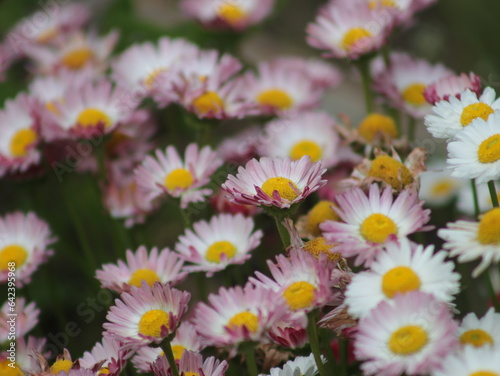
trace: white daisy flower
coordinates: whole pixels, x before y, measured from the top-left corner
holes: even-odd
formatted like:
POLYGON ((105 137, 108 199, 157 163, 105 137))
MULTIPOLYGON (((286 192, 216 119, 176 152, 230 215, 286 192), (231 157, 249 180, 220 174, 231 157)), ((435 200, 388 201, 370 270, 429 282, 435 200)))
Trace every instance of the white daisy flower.
POLYGON ((491 345, 497 346, 500 345, 500 313, 496 313, 492 306, 483 317, 479 319, 474 313, 470 313, 465 316, 459 329, 458 334, 461 343, 466 346, 481 347, 491 345))
POLYGON ((484 183, 500 178, 500 113, 497 112, 489 116, 487 121, 480 118, 475 119, 471 124, 460 132, 456 134, 455 139, 448 144, 448 157, 447 162, 452 170, 452 176, 464 179, 476 179, 476 183, 484 183))
POLYGON ((447 256, 447 252, 441 251, 434 254, 434 246, 429 246, 425 248, 420 245, 414 247, 408 239, 401 239, 399 243, 387 244, 386 251, 379 254, 369 271, 361 272, 355 275, 347 288, 345 302, 348 306, 351 314, 356 317, 365 317, 369 314, 370 310, 374 308, 382 301, 393 299, 398 294, 405 294, 411 291, 422 291, 433 295, 439 300, 447 303, 451 303, 455 294, 459 292, 459 283, 460 275, 453 271, 454 263, 444 261, 447 256))
MULTIPOLYGON (((318 370, 313 353, 308 356, 299 356, 292 360, 286 362, 281 368, 277 367, 271 368, 270 372, 270 376, 296 376, 297 374, 301 376, 312 376, 317 374, 318 370)), ((323 358, 323 363, 325 360, 323 358)))
POLYGON ((441 367, 430 374, 433 376, 496 376, 500 375, 500 358, 498 355, 500 352, 500 346, 476 348, 468 345, 463 351, 451 355, 442 360, 441 367))
POLYGON ((434 207, 441 207, 446 205, 452 201, 466 184, 463 180, 458 179, 451 177, 451 171, 447 170, 445 163, 439 163, 434 166, 428 165, 428 170, 420 174, 420 181, 419 198, 425 202, 427 206, 434 207))
POLYGON ((435 137, 450 140, 460 131, 472 123, 473 119, 481 118, 486 121, 496 110, 500 110, 500 99, 496 99, 496 94, 494 89, 487 87, 478 99, 478 95, 470 90, 461 93, 460 99, 454 96, 451 97, 447 100, 443 100, 434 105, 432 111, 435 113, 425 116, 425 124, 429 132, 435 137))

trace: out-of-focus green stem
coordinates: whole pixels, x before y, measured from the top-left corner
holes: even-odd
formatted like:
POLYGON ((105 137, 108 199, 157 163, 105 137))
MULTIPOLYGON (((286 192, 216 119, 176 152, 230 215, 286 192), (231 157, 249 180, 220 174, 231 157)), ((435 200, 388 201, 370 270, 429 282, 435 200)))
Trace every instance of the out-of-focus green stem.
POLYGON ((492 303, 494 307, 497 312, 500 312, 500 303, 494 289, 488 270, 487 269, 484 273, 485 279, 492 303))
POLYGON ((499 203, 498 196, 496 191, 495 182, 493 181, 489 181, 488 184, 489 191, 493 206, 495 207, 499 207, 499 203))
POLYGON ((317 316, 316 312, 312 312, 308 317, 308 323, 307 332, 312 353, 313 353, 318 370, 320 376, 327 376, 323 362, 321 357, 318 332, 317 321, 317 316))
POLYGON ((366 108, 367 114, 374 112, 374 101, 372 87, 372 81, 370 71, 370 59, 365 57, 360 59, 356 64, 361 76, 364 91, 365 101, 366 108))
POLYGON ((256 360, 255 355, 255 349, 253 345, 254 344, 245 344, 243 348, 245 359, 246 364, 249 376, 258 376, 258 372, 256 360))
POLYGON ((471 179, 471 185, 473 197, 474 207, 475 214, 475 218, 477 219, 480 213, 478 198, 477 189, 475 181, 475 179, 471 179))

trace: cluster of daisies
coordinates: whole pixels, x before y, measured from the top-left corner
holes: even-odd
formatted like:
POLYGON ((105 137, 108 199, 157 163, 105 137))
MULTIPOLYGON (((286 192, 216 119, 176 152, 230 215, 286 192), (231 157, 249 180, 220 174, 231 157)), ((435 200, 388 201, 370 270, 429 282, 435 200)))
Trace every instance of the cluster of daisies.
MULTIPOLYGON (((98 267, 93 274, 102 287, 116 294, 97 344, 79 358, 66 349, 49 353, 46 339, 28 335, 39 321, 40 308, 20 296, 16 303, 16 364, 9 359, 9 303, 0 309, 0 372, 9 376, 85 376, 148 373, 158 376, 224 376, 229 369, 246 367, 249 376, 323 376, 361 372, 366 375, 500 376, 500 304, 487 268, 500 262, 500 212, 496 184, 500 177, 500 103, 493 88, 484 88, 475 73, 457 75, 442 64, 433 64, 404 52, 389 52, 390 35, 415 24, 417 13, 433 4, 435 0, 330 0, 307 27, 305 39, 329 58, 347 59, 358 69, 365 91, 366 116, 355 127, 347 115, 334 116, 319 109, 325 93, 337 87, 343 78, 340 70, 324 59, 279 56, 247 67, 235 56, 201 48, 186 39, 165 37, 132 45, 119 54, 113 53, 119 32, 101 36, 87 28, 92 12, 81 2, 64 5, 39 27, 27 27, 27 21, 39 19, 39 12, 18 23, 0 45, 0 79, 8 79, 10 65, 23 65, 32 73, 27 90, 6 101, 0 112, 0 177, 13 183, 50 175, 58 181, 72 178, 70 172, 84 173, 99 182, 103 205, 112 218, 128 229, 153 217, 167 200, 179 207, 186 224, 174 245, 123 250, 125 258, 98 267), (459 312, 457 300, 468 265, 459 273, 455 264, 480 260, 471 277, 485 273, 493 306, 481 317, 472 312, 459 312), (170 130, 191 126, 198 136, 181 151, 176 144, 158 145, 159 114, 168 115, 171 108, 182 115, 162 125, 170 130), (424 124, 433 137, 447 141, 448 160, 427 163, 426 149, 415 147, 416 127, 424 124), (453 221, 435 231, 431 207, 452 211, 453 221), (239 131, 216 142, 211 141, 214 127, 227 121, 239 131), (266 235, 258 225, 273 217, 277 230, 266 235), (211 208, 210 217, 201 218, 201 209, 211 208), (206 295, 207 285, 217 287, 206 295)), ((8 283, 8 264, 15 261, 17 286, 30 284, 34 272, 52 257, 55 238, 48 223, 33 213, 13 212, 0 217, 0 282, 8 283)), ((274 0, 184 0, 179 3, 184 13, 207 28, 242 34, 271 15, 276 5, 274 0)))

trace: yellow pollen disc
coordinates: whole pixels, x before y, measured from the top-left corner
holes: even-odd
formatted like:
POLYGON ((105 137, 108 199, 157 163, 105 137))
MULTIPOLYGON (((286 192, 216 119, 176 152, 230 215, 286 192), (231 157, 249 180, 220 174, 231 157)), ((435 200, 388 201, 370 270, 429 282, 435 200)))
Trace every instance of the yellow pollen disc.
POLYGON ((365 219, 361 225, 360 230, 361 234, 367 241, 375 243, 384 243, 390 235, 397 235, 398 230, 397 226, 392 219, 383 214, 377 213, 372 214, 365 219))
POLYGON ((286 178, 282 177, 274 177, 265 181, 262 185, 261 189, 271 198, 273 197, 273 192, 276 191, 279 193, 280 197, 287 200, 292 201, 299 195, 294 191, 292 187, 297 188, 295 184, 290 180, 286 178))
POLYGON ((96 108, 87 108, 80 113, 76 121, 80 126, 85 127, 92 127, 103 126, 105 129, 111 125, 111 119, 102 111, 96 108))
POLYGON ((49 111, 56 115, 60 115, 60 111, 58 109, 55 104, 57 102, 55 101, 50 101, 52 102, 48 102, 45 104, 45 108, 49 111))
POLYGON ((415 353, 419 351, 427 344, 428 340, 428 336, 426 331, 419 326, 410 325, 401 328, 397 330, 392 334, 388 344, 390 350, 394 353, 398 355, 410 355, 415 353))
POLYGON ((147 89, 151 89, 153 86, 156 80, 160 74, 167 71, 167 69, 165 68, 155 68, 144 80, 144 84, 147 89))
POLYGON ((486 121, 491 114, 495 111, 487 104, 480 102, 469 105, 464 108, 460 119, 462 126, 466 126, 470 124, 474 119, 481 118, 486 121))
POLYGON ((299 281, 292 284, 283 292, 283 297, 286 301, 289 307, 293 310, 303 309, 311 306, 314 301, 315 297, 315 287, 311 284, 307 282, 303 281, 299 281))
POLYGON ((376 113, 372 113, 367 116, 361 123, 359 126, 358 131, 361 137, 362 137, 369 142, 373 142, 376 138, 381 136, 386 137, 390 139, 394 139, 398 137, 398 133, 396 125, 394 121, 391 117, 376 113))
POLYGON ((481 143, 478 149, 478 158, 480 162, 484 164, 488 163, 492 163, 500 160, 500 134, 496 134, 491 136, 485 140, 481 143))
POLYGON ((184 351, 186 349, 184 346, 180 345, 173 345, 171 346, 175 361, 176 360, 180 360, 184 351))
POLYGON ((37 133, 30 128, 26 128, 20 130, 15 133, 11 140, 10 145, 10 150, 11 154, 15 157, 22 157, 26 155, 28 151, 29 146, 31 146, 37 139, 37 133))
POLYGON ((102 368, 98 371, 97 375, 98 374, 99 375, 106 374, 106 375, 110 373, 109 369, 106 367, 102 368))
POLYGON ((237 248, 229 241, 217 241, 208 247, 206 252, 205 257, 209 262, 216 263, 220 263, 222 254, 225 254, 227 259, 229 259, 235 256, 237 252, 237 248))
POLYGON ((242 8, 235 4, 228 1, 228 2, 220 5, 217 12, 218 16, 223 20, 232 25, 236 24, 242 20, 246 17, 246 12, 242 8))
POLYGON ((489 245, 500 245, 500 208, 494 208, 483 215, 479 224, 478 232, 477 237, 478 241, 482 244, 489 245))
POLYGON ((203 115, 214 112, 220 112, 224 107, 224 102, 216 92, 212 91, 208 91, 195 99, 192 104, 199 113, 203 115))
POLYGON ((412 183, 414 179, 411 173, 405 165, 391 157, 386 155, 382 155, 375 158, 372 162, 368 174, 369 176, 381 179, 394 188, 394 189, 398 189, 412 183))
POLYGON ((338 215, 331 207, 336 205, 330 201, 323 200, 319 202, 311 209, 307 215, 306 223, 305 225, 306 231, 315 236, 319 236, 321 233, 319 226, 322 223, 327 220, 339 221, 340 219, 338 215))
POLYGON ((299 142, 293 146, 290 152, 290 158, 293 160, 297 160, 304 156, 309 156, 312 162, 316 162, 322 158, 322 148, 314 141, 306 140, 299 142))
POLYGON ((91 49, 85 48, 79 48, 81 49, 76 49, 66 54, 62 59, 62 64, 69 68, 74 70, 82 68, 85 64, 93 58, 93 53, 91 49))
POLYGON ((424 92, 426 87, 426 85, 419 83, 414 84, 410 85, 404 89, 402 95, 405 101, 415 106, 421 106, 426 104, 427 102, 424 96, 424 92))
POLYGON ((180 168, 182 169, 176 169, 170 172, 168 176, 165 179, 165 186, 167 189, 172 191, 178 189, 187 189, 193 184, 194 180, 192 174, 188 170, 180 168))
POLYGON ((5 376, 24 376, 24 374, 19 368, 16 362, 13 367, 9 366, 10 362, 7 358, 6 360, 4 360, 0 361, 0 375, 5 376))
POLYGON ((494 343, 493 339, 490 334, 480 329, 473 329, 464 332, 460 337, 460 342, 465 345, 471 345, 475 347, 481 347, 485 345, 489 345, 494 343))
POLYGON ((134 286, 141 287, 143 281, 145 281, 149 286, 153 286, 154 282, 159 282, 160 280, 157 274, 157 273, 150 269, 137 269, 131 276, 128 282, 128 285, 134 286))
POLYGON ((3 248, 0 252, 0 270, 8 270, 8 262, 15 262, 17 268, 23 265, 27 259, 28 253, 24 247, 17 245, 10 245, 3 248))
POLYGON ((354 46, 364 39, 372 37, 372 33, 364 28, 358 27, 351 29, 345 33, 341 43, 342 48, 347 51, 351 50, 354 46))
POLYGON ((495 372, 485 371, 478 371, 468 375, 471 376, 500 376, 499 374, 495 372))
POLYGON ((199 373, 195 372, 190 372, 191 371, 187 372, 183 372, 183 375, 186 376, 200 376, 199 373))
POLYGON ((49 42, 57 36, 57 34, 58 30, 55 28, 50 28, 39 35, 37 39, 40 44, 45 44, 49 42))
POLYGON ((51 372, 56 375, 60 372, 63 371, 68 372, 73 364, 72 362, 73 361, 61 359, 63 360, 58 360, 55 362, 53 364, 50 369, 51 369, 51 372))
POLYGON ((371 0, 373 1, 369 1, 369 6, 371 10, 374 10, 375 9, 377 5, 379 5, 386 8, 398 8, 397 4, 391 0, 371 0))
POLYGON ((456 185, 453 181, 449 180, 444 180, 437 183, 432 187, 431 192, 433 196, 447 196, 451 194, 454 190, 456 186, 456 185))
POLYGON ((382 289, 385 295, 389 298, 393 298, 396 294, 400 293, 404 294, 410 291, 418 290, 421 284, 419 276, 409 267, 405 266, 398 266, 386 272, 382 279, 382 289))
POLYGON ((251 312, 245 311, 246 312, 241 312, 233 316, 229 321, 227 325, 230 329, 242 328, 244 326, 252 333, 256 332, 259 328, 259 320, 257 316, 251 312))
POLYGON ((139 322, 138 326, 138 330, 140 334, 151 337, 160 337, 161 333, 161 329, 164 325, 169 329, 169 317, 168 313, 162 310, 150 310, 143 314, 139 322))
POLYGON ((338 253, 334 253, 330 250, 336 245, 327 244, 324 237, 319 237, 310 241, 309 241, 304 244, 303 249, 304 250, 311 254, 317 259, 321 253, 326 254, 329 259, 333 261, 338 261, 342 256, 338 253))
POLYGON ((258 103, 262 106, 268 106, 277 109, 281 110, 285 110, 293 106, 293 100, 289 94, 283 90, 278 88, 272 88, 274 89, 269 89, 262 92, 258 95, 256 99, 258 103))

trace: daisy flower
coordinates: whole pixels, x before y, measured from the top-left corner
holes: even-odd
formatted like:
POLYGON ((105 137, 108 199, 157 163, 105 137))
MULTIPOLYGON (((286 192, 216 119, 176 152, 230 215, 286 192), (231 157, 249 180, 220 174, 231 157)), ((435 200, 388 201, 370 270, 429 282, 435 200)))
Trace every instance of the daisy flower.
MULTIPOLYGON (((182 322, 178 328, 174 337, 170 343, 175 361, 179 362, 184 352, 184 351, 195 352, 201 351, 203 347, 200 337, 193 325, 188 322, 182 322)), ((132 358, 132 362, 139 373, 145 373, 150 372, 152 363, 154 363, 157 358, 164 355, 163 350, 159 347, 156 348, 145 346, 137 350, 137 355, 132 358)))
POLYGON ((41 154, 37 147, 40 140, 40 120, 39 115, 41 108, 34 98, 24 94, 19 94, 15 99, 5 101, 4 109, 0 109, 0 177, 8 173, 24 172, 40 162, 41 154))
POLYGON ((38 318, 40 311, 33 302, 26 304, 26 298, 17 298, 14 309, 9 305, 9 301, 5 302, 0 309, 0 343, 6 342, 10 333, 8 321, 10 319, 9 315, 13 313, 17 315, 16 319, 15 334, 16 338, 20 338, 25 336, 38 322, 38 318))
POLYGON ((298 311, 291 315, 287 315, 273 325, 269 329, 269 336, 273 342, 290 349, 302 348, 308 341, 307 330, 308 319, 305 311, 298 311))
POLYGON ((494 376, 500 374, 500 358, 498 354, 500 350, 500 346, 488 346, 477 348, 470 346, 468 346, 461 351, 450 355, 441 361, 441 367, 440 367, 430 374, 433 376, 494 376))
POLYGON ((39 339, 32 336, 20 337, 16 338, 16 354, 15 367, 13 368, 7 365, 12 362, 6 358, 10 356, 7 351, 0 353, 0 372, 10 370, 11 374, 7 373, 2 373, 2 375, 13 376, 17 376, 25 374, 28 375, 37 374, 42 371, 38 363, 35 359, 36 354, 40 354, 42 357, 50 355, 42 352, 46 342, 46 338, 39 339), (17 373, 13 370, 19 371, 17 373))
POLYGON ((53 251, 46 248, 56 240, 52 235, 47 223, 39 218, 32 212, 26 214, 19 212, 14 212, 6 215, 0 218, 0 282, 3 283, 7 282, 9 271, 9 262, 15 262, 16 284, 20 287, 31 281, 31 274, 54 253, 53 251))
POLYGON ((258 144, 262 141, 262 135, 261 126, 255 125, 225 139, 217 146, 217 154, 225 161, 234 164, 243 164, 253 158, 258 156, 257 153, 258 144))
POLYGON ((267 124, 263 131, 263 142, 259 142, 259 154, 268 157, 288 157, 293 160, 298 160, 307 154, 313 163, 321 160, 325 168, 329 168, 335 165, 338 161, 338 156, 337 154, 340 141, 339 137, 335 129, 335 122, 328 114, 321 112, 304 112, 298 115, 273 121, 267 124))
POLYGON ((416 291, 405 294, 397 294, 391 302, 383 301, 366 317, 360 320, 354 342, 356 358, 365 362, 360 366, 365 375, 379 374, 377 375, 396 376, 402 374, 427 374, 438 367, 444 357, 454 349, 457 343, 455 333, 458 325, 453 321, 448 305, 437 300, 431 295, 416 291))
POLYGON ((380 140, 384 141, 386 140, 390 141, 398 138, 399 134, 396 124, 393 118, 379 113, 369 113, 362 121, 359 125, 357 132, 362 139, 370 144, 380 140))
POLYGON ((126 365, 126 360, 131 354, 130 350, 123 349, 120 342, 111 339, 103 338, 102 342, 98 342, 89 353, 87 350, 78 361, 81 367, 90 369, 94 369, 95 366, 98 366, 97 375, 102 374, 119 375, 126 365))
POLYGON ((472 276, 475 278, 481 274, 490 264, 500 262, 500 208, 495 208, 485 213, 481 218, 479 222, 459 221, 447 224, 447 228, 438 230, 438 236, 445 240, 444 248, 450 250, 450 257, 458 256, 458 262, 462 263, 481 258, 481 262, 473 271, 472 276))
MULTIPOLYGON (((203 361, 203 355, 189 351, 183 352, 183 354, 178 367, 178 371, 180 375, 189 376, 203 375, 204 376, 224 376, 229 366, 226 360, 221 361, 212 356, 203 361)), ((168 376, 172 374, 169 364, 165 356, 161 356, 152 365, 151 370, 155 376, 168 376)))
POLYGON ((487 87, 480 96, 468 89, 461 93, 460 99, 453 96, 448 99, 436 103, 432 109, 434 114, 425 116, 425 124, 429 132, 436 138, 443 138, 449 141, 453 139, 455 135, 466 127, 472 124, 473 120, 480 118, 486 121, 496 110, 500 110, 500 99, 496 99, 496 94, 494 89, 487 87))
POLYGON ((176 253, 166 248, 160 251, 155 246, 149 254, 145 246, 141 246, 134 254, 131 250, 127 250, 126 255, 126 263, 119 259, 117 265, 111 264, 104 264, 101 269, 96 271, 96 277, 100 282, 102 288, 107 288, 118 292, 129 291, 132 286, 141 287, 142 283, 145 282, 152 287, 154 283, 168 284, 173 285, 178 283, 186 277, 187 273, 180 271, 183 266, 183 262, 176 253))
POLYGON ((462 323, 458 331, 458 334, 461 344, 465 346, 484 347, 489 345, 498 346, 500 343, 500 313, 495 312, 494 308, 490 308, 484 316, 479 319, 473 312, 469 313, 463 318, 462 323))
POLYGON ((274 291, 281 296, 283 301, 291 311, 299 311, 303 310, 310 311, 317 307, 321 307, 332 301, 333 297, 331 290, 330 278, 334 265, 331 263, 325 263, 323 258, 318 260, 308 253, 294 251, 287 257, 281 254, 276 257, 276 263, 268 259, 267 264, 273 278, 270 278, 257 270, 255 273, 256 278, 250 277, 249 280, 252 284, 270 289, 274 291))
MULTIPOLYGON (((422 118, 431 112, 431 105, 428 104, 424 96, 424 92, 427 86, 445 77, 452 75, 452 72, 441 64, 433 65, 424 60, 413 58, 412 56, 402 53, 396 53, 391 55, 390 60, 391 64, 389 69, 383 69, 379 72, 374 72, 374 89, 378 92, 386 97, 391 105, 406 112, 414 118, 422 118)), ((382 65, 381 59, 373 62, 373 65, 382 65)), ((372 67, 372 70, 377 71, 377 68, 372 67)))
POLYGON ((379 49, 385 44, 392 27, 392 17, 383 17, 376 11, 372 10, 366 0, 338 0, 340 1, 330 2, 326 5, 322 7, 314 23, 308 25, 307 30, 307 40, 308 44, 319 49, 326 51, 325 57, 345 58, 353 60, 357 59, 364 55, 379 49))
POLYGON ((355 274, 347 288, 345 302, 348 306, 351 314, 356 317, 367 317, 372 309, 376 307, 380 302, 390 300, 399 294, 405 294, 411 291, 420 291, 431 294, 438 300, 447 303, 451 303, 458 292, 460 275, 454 271, 454 263, 445 261, 448 252, 441 251, 434 254, 434 246, 424 247, 420 245, 412 245, 408 239, 402 239, 397 243, 390 243, 386 245, 386 251, 380 253, 371 265, 370 270, 355 274))
POLYGON ((381 192, 377 184, 371 184, 367 197, 361 189, 354 188, 346 193, 337 197, 338 209, 335 209, 343 222, 335 221, 327 221, 320 225, 326 240, 330 243, 339 243, 334 250, 340 253, 346 258, 356 256, 355 263, 356 267, 363 264, 367 267, 371 265, 374 259, 391 241, 403 239, 413 233, 427 230, 424 226, 430 219, 430 209, 423 209, 424 202, 418 200, 417 194, 410 190, 402 191, 394 201, 391 187, 388 187, 381 192))
POLYGON ((486 121, 481 118, 474 119, 472 123, 460 132, 456 134, 455 138, 448 145, 448 157, 447 162, 452 172, 452 176, 462 179, 476 179, 476 183, 480 184, 499 179, 500 175, 500 113, 493 113, 486 121))
POLYGON ((127 49, 112 62, 112 76, 117 84, 131 90, 137 90, 138 94, 142 93, 146 95, 150 93, 158 83, 158 77, 162 74, 168 74, 179 69, 179 65, 194 58, 198 51, 198 47, 182 38, 174 39, 166 37, 161 37, 156 44, 149 42, 133 45, 127 49))
POLYGON ((187 229, 184 235, 180 236, 175 248, 181 258, 193 264, 184 266, 183 270, 187 272, 207 271, 207 277, 211 277, 216 272, 224 269, 231 265, 242 264, 251 257, 250 252, 259 246, 263 234, 261 230, 254 231, 255 224, 252 218, 247 218, 240 214, 235 215, 227 214, 221 214, 212 218, 209 222, 203 220, 193 224, 193 230, 187 229))
POLYGON ((204 201, 206 196, 212 193, 212 189, 203 189, 201 188, 210 182, 210 176, 222 165, 222 161, 218 158, 216 154, 209 146, 205 146, 200 150, 196 144, 192 143, 187 146, 183 162, 176 149, 172 146, 168 146, 164 153, 160 150, 156 150, 156 159, 150 156, 146 156, 142 164, 135 170, 136 180, 139 188, 142 189, 148 200, 153 200, 165 194, 181 199, 181 208, 186 208, 190 202, 195 202, 204 201))
POLYGON ((424 92, 424 96, 429 104, 435 105, 441 101, 449 101, 450 97, 455 97, 460 100, 462 93, 469 90, 479 96, 480 96, 482 87, 481 82, 481 78, 477 75, 471 72, 469 74, 463 73, 459 75, 452 75, 441 79, 427 86, 424 92))
POLYGON ((123 342, 125 348, 139 347, 153 343, 158 344, 175 331, 182 317, 186 311, 190 296, 188 292, 178 290, 156 282, 151 288, 145 281, 141 287, 132 287, 130 293, 126 292, 122 293, 119 299, 115 299, 115 305, 110 308, 106 317, 107 322, 102 325, 105 330, 103 337, 123 342))
MULTIPOLYGON (((209 304, 201 302, 196 305, 193 323, 207 345, 216 346, 229 346, 233 348, 245 341, 268 342, 267 334, 269 329, 287 313, 287 308, 277 296, 274 291, 261 285, 255 286, 246 283, 245 287, 238 286, 227 289, 223 287, 219 289, 218 294, 210 294, 208 298, 209 304)), ((235 351, 231 351, 231 355, 235 355, 235 351)))
POLYGON ((119 34, 114 30, 105 36, 99 37, 92 33, 85 34, 81 32, 75 32, 64 36, 63 40, 54 46, 44 46, 40 45, 32 46, 28 46, 25 50, 26 55, 34 61, 36 66, 36 71, 40 73, 50 74, 55 72, 62 68, 67 68, 73 70, 79 70, 89 65, 96 70, 101 72, 106 68, 108 59, 118 39, 119 34))
POLYGON ((253 25, 257 24, 270 15, 276 0, 182 0, 181 7, 186 14, 196 19, 203 24, 209 27, 222 28, 228 28, 238 31, 242 31, 253 25))
MULTIPOLYGON (((312 353, 308 356, 299 356, 292 360, 287 361, 281 368, 275 367, 270 369, 270 376, 293 376, 297 374, 304 376, 313 376, 317 374, 318 370, 315 360, 314 356, 312 353)), ((327 359, 323 359, 324 363, 327 359)))
POLYGON ((263 206, 274 206, 283 209, 288 209, 294 204, 298 203, 317 190, 325 184, 326 180, 321 180, 322 174, 326 171, 323 167, 321 162, 311 163, 309 156, 304 156, 296 161, 292 161, 288 158, 270 158, 264 157, 259 160, 253 159, 247 163, 244 168, 240 166, 236 176, 230 175, 222 187, 228 194, 231 201, 236 203, 263 206))
MULTIPOLYGON (((475 219, 475 206, 473 197, 473 193, 472 189, 471 184, 467 184, 462 180, 459 181, 462 182, 462 187, 458 194, 457 204, 457 208, 460 212, 465 214, 475 219)), ((493 207, 492 201, 488 186, 485 182, 484 184, 476 184, 476 189, 478 198, 479 210, 480 213, 484 213, 493 207)), ((498 198, 500 199, 500 182, 494 182, 496 189, 498 198)))
POLYGON ((333 208, 337 206, 333 201, 325 200, 321 200, 311 208, 309 212, 304 216, 299 218, 296 225, 298 231, 302 238, 315 238, 321 236, 322 232, 319 225, 327 220, 337 221, 340 220, 338 215, 333 208))
POLYGON ((248 217, 253 217, 262 210, 258 207, 250 205, 242 205, 231 202, 227 197, 225 190, 219 189, 215 195, 210 198, 210 203, 215 212, 219 214, 221 213, 234 214, 241 214, 248 217))
POLYGON ((451 171, 447 170, 445 163, 432 164, 427 165, 428 170, 420 174, 420 181, 419 198, 424 201, 427 206, 436 207, 442 207, 450 203, 455 198, 456 198, 460 191, 465 185, 463 180, 458 179, 451 177, 451 171))

